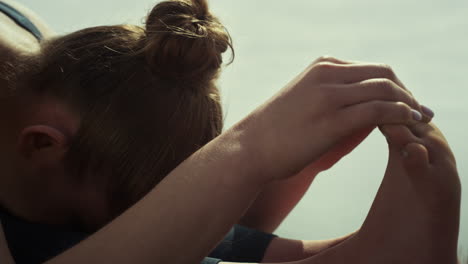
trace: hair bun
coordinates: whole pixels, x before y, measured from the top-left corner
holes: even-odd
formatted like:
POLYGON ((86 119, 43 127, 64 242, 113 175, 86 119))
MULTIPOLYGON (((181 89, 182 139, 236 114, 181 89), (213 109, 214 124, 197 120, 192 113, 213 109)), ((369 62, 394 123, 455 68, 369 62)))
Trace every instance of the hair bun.
POLYGON ((146 41, 144 50, 149 64, 154 71, 162 77, 177 80, 181 80, 193 82, 210 80, 216 75, 222 63, 222 55, 228 48, 232 48, 231 38, 226 30, 216 17, 209 12, 206 0, 172 0, 162 2, 156 5, 150 13, 146 22, 146 41))

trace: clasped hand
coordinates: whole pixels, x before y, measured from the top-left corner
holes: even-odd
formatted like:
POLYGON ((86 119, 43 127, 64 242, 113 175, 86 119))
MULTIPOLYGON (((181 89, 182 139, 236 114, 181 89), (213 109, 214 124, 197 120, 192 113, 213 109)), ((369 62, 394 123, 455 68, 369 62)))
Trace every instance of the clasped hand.
POLYGON ((249 144, 252 157, 258 165, 260 177, 267 181, 288 178, 306 168, 318 172, 328 169, 342 157, 354 149, 377 126, 392 124, 412 125, 419 122, 427 122, 432 118, 399 80, 391 68, 387 65, 344 61, 329 57, 322 57, 314 62, 291 82, 268 101, 246 118, 243 122, 254 122, 256 125, 249 125, 246 132, 251 140, 249 144))

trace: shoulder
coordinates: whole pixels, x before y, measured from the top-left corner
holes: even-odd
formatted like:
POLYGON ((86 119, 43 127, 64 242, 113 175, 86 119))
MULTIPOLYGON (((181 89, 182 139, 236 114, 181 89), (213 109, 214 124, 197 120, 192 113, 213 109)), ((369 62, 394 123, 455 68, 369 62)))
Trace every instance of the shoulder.
MULTIPOLYGON (((25 54, 39 52, 40 46, 36 38, 29 32, 20 26, 8 16, 1 12, 0 13, 0 32, 3 32, 0 36, 0 60, 4 60, 5 56, 13 57, 19 54, 25 54)), ((45 39, 55 36, 55 34, 47 24, 36 14, 28 8, 12 0, 2 0, 2 2, 14 8, 33 23, 39 30, 45 39)))
POLYGON ((12 20, 7 16, 0 12, 0 32, 2 32, 0 36, 0 63, 7 61, 11 61, 23 54, 30 54, 39 51, 40 45, 35 38, 31 34, 20 27, 12 20))
POLYGON ((14 0, 2 0, 2 2, 6 3, 20 12, 32 22, 41 32, 44 36, 46 38, 52 37, 56 35, 56 34, 48 24, 37 14, 32 10, 14 0))

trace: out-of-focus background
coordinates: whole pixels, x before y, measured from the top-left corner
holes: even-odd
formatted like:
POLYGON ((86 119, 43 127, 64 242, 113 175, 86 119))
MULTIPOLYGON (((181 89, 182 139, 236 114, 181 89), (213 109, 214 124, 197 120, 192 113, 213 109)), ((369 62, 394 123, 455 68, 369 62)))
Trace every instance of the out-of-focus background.
MULTIPOLYGON (((226 112, 226 128, 237 122, 281 88, 316 58, 324 54, 344 59, 387 63, 391 65, 400 78, 422 103, 432 108, 436 114, 435 122, 442 130, 448 139, 458 160, 458 166, 463 185, 468 187, 468 102, 468 0, 428 0, 424 1, 392 0, 383 1, 379 0, 292 0, 288 1, 268 0, 211 0, 211 8, 221 19, 233 37, 236 51, 235 63, 226 68, 220 80, 226 112)), ((384 173, 387 159, 387 151, 384 138, 375 131, 360 147, 332 169, 317 178, 303 200, 277 231, 277 235, 300 239, 325 239, 349 233, 360 227, 368 211, 384 173)), ((17 0, 41 15, 60 34, 95 25, 129 23, 142 24, 144 17, 154 4, 155 0, 60 0, 17 0)), ((463 194, 460 240, 460 253, 468 255, 468 195, 463 194)))

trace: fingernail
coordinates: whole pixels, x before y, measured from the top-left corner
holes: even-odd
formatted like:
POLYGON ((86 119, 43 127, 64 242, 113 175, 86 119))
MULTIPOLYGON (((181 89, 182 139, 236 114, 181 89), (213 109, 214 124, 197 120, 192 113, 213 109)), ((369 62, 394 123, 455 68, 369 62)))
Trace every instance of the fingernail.
POLYGON ((411 110, 413 119, 417 121, 421 121, 422 119, 422 114, 418 111, 413 109, 411 110))
POLYGON ((431 109, 426 106, 422 105, 421 104, 421 109, 423 113, 431 118, 433 118, 435 114, 434 113, 431 109))

